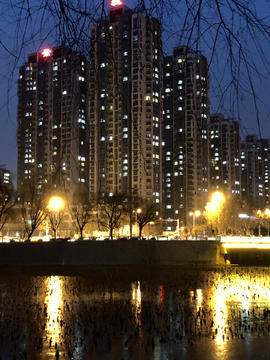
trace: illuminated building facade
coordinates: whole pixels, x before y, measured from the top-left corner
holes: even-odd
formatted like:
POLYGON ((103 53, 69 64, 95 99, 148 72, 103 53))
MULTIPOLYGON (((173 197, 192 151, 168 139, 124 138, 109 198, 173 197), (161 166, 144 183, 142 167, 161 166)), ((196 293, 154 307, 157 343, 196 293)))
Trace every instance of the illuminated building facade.
POLYGON ((46 49, 41 53, 37 52, 29 55, 26 63, 20 67, 17 93, 18 99, 17 119, 18 123, 17 138, 18 155, 17 188, 20 193, 31 179, 36 178, 40 190, 44 183, 51 181, 54 188, 64 187, 67 193, 74 183, 85 183, 88 187, 89 175, 88 160, 89 156, 88 133, 88 99, 87 95, 88 65, 86 58, 75 54, 63 47, 56 47, 52 49, 46 49))
POLYGON ((209 141, 208 133, 209 117, 209 100, 208 96, 209 86, 209 80, 207 59, 200 54, 189 49, 184 46, 173 48, 173 55, 164 58, 163 71, 163 128, 162 132, 163 174, 163 200, 166 218, 179 219, 179 225, 184 226, 192 221, 188 214, 197 210, 202 212, 208 199, 209 163, 208 145, 209 141))
POLYGON ((0 184, 6 186, 10 186, 14 185, 12 183, 12 179, 10 170, 4 169, 5 168, 0 168, 0 184))
POLYGON ((210 147, 209 152, 210 160, 209 164, 210 172, 210 192, 221 191, 226 196, 233 194, 237 195, 240 200, 241 190, 241 173, 240 154, 241 142, 239 132, 239 123, 228 119, 224 119, 224 114, 217 113, 210 116, 210 147))
POLYGON ((156 18, 146 18, 143 14, 133 11, 124 5, 119 5, 117 1, 118 6, 112 7, 109 11, 108 18, 91 27, 90 58, 90 191, 97 193, 122 193, 135 194, 145 198, 154 198, 156 203, 161 202, 161 131, 162 103, 161 99, 162 77, 161 61, 162 57, 162 47, 160 25, 156 18))
POLYGON ((241 152, 241 170, 242 168, 241 176, 242 198, 244 203, 255 205, 259 208, 269 207, 269 173, 270 151, 270 139, 258 139, 258 135, 247 135, 245 141, 242 141, 241 152))

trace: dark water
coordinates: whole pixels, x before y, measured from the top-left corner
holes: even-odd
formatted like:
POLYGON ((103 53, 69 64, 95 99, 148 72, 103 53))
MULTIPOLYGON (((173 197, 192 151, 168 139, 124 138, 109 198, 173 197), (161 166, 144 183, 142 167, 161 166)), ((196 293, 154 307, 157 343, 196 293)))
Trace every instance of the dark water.
POLYGON ((148 277, 139 275, 137 280, 130 280, 123 272, 115 278, 109 276, 100 278, 89 270, 75 276, 65 275, 32 275, 0 273, 0 360, 29 359, 57 359, 57 349, 59 353, 59 359, 91 359, 110 360, 153 359, 157 360, 192 359, 270 359, 270 268, 228 268, 230 269, 206 270, 182 269, 162 277, 155 273, 148 277))

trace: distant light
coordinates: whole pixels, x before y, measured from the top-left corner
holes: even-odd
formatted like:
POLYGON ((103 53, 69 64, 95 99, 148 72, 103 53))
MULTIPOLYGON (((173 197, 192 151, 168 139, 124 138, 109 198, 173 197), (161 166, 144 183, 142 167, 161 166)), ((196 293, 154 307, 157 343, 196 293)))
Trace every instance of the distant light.
POLYGON ((110 4, 112 7, 119 6, 123 5, 122 0, 111 0, 110 4))
POLYGON ((50 48, 46 48, 42 51, 42 55, 44 58, 47 57, 51 56, 52 50, 50 48))
POLYGON ((227 249, 270 249, 270 244, 256 243, 246 243, 242 244, 232 243, 223 243, 222 246, 227 249))
POLYGON ((238 213, 238 218, 243 218, 241 219, 249 218, 249 215, 240 213, 239 215, 238 213))

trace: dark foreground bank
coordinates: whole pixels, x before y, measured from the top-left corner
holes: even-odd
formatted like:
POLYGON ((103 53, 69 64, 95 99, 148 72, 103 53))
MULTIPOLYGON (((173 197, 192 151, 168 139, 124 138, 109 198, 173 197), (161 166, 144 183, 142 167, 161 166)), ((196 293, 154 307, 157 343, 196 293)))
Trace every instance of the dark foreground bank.
POLYGON ((46 242, 24 243, 10 243, 0 244, 0 266, 78 266, 101 265, 186 265, 197 265, 214 266, 224 264, 224 260, 219 241, 119 241, 115 241, 87 241, 65 242, 46 242))

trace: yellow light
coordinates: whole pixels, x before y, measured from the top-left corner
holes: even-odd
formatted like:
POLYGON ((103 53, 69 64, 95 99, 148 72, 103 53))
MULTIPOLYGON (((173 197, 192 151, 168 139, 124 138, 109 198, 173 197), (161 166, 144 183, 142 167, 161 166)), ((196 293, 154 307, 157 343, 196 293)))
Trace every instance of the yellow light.
POLYGON ((235 248, 233 249, 270 249, 270 244, 260 243, 225 243, 221 245, 223 246, 223 247, 228 249, 232 248, 231 249, 235 248))
POLYGON ((137 213, 141 213, 142 211, 142 209, 138 208, 137 211, 137 213))
POLYGON ((140 329, 140 335, 141 333, 141 309, 142 311, 141 302, 141 296, 140 281, 132 283, 132 306, 134 314, 133 314, 135 322, 135 323, 140 329))
POLYGON ((197 209, 194 213, 192 212, 189 213, 189 216, 196 216, 197 217, 201 215, 201 212, 198 210, 197 209))
POLYGON ((62 282, 58 276, 51 276, 48 280, 48 293, 45 299, 45 303, 47 304, 47 310, 48 316, 47 318, 46 329, 51 338, 53 343, 59 342, 60 335, 60 331, 59 318, 61 314, 59 310, 62 305, 62 282))
POLYGON ((52 211, 56 211, 60 210, 63 206, 64 205, 64 201, 59 197, 52 197, 49 202, 49 207, 52 211))
POLYGON ((224 197, 220 192, 216 191, 212 196, 211 200, 212 204, 213 207, 216 208, 219 206, 222 201, 224 201, 224 197))

